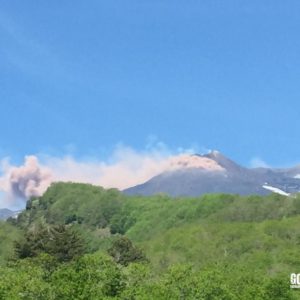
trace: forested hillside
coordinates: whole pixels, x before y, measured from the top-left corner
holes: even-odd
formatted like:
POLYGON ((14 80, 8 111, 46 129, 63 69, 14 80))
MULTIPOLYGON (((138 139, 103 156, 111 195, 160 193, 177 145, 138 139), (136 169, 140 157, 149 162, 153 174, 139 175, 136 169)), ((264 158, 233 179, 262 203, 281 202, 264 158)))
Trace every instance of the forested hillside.
POLYGON ((274 194, 265 197, 257 196, 242 197, 237 195, 213 194, 195 198, 172 198, 163 194, 148 197, 126 196, 114 189, 105 190, 91 185, 67 183, 54 183, 41 198, 31 198, 27 203, 26 210, 15 219, 11 218, 0 226, 0 262, 2 266, 0 277, 0 299, 266 299, 300 299, 298 291, 290 289, 290 273, 297 273, 300 269, 299 247, 300 243, 300 196, 287 197, 274 194))

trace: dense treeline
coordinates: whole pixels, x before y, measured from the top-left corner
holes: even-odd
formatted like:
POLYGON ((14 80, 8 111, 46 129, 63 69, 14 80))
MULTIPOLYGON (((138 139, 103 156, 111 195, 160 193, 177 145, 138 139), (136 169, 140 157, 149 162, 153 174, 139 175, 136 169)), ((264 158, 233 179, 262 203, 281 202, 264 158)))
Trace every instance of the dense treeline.
POLYGON ((0 261, 2 267, 0 278, 0 299, 265 299, 298 299, 299 293, 290 289, 289 273, 297 273, 300 269, 299 248, 300 244, 300 196, 288 197, 273 194, 267 197, 255 196, 243 197, 236 195, 213 194, 195 198, 172 198, 163 194, 147 197, 128 197, 113 189, 107 190, 90 185, 67 183, 57 183, 52 185, 42 197, 30 199, 27 203, 26 210, 15 219, 11 219, 0 225, 0 261))
POLYGON ((50 256, 44 254, 32 259, 25 259, 14 262, 3 268, 0 277, 0 299, 61 299, 65 300, 74 299, 159 299, 213 299, 217 300, 242 299, 295 299, 287 287, 285 277, 281 276, 265 277, 258 272, 250 273, 244 268, 236 269, 229 266, 210 266, 201 270, 196 270, 190 265, 179 265, 173 266, 159 276, 152 273, 150 265, 133 263, 125 267, 119 265, 108 256, 98 252, 91 254, 87 254, 69 263, 59 264, 50 256))

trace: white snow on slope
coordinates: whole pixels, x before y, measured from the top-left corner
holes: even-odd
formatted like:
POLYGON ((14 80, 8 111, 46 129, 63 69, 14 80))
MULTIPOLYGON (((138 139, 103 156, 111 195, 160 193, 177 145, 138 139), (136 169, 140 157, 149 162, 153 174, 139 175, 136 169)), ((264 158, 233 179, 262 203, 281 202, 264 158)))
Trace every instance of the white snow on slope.
POLYGON ((291 194, 289 193, 287 193, 282 190, 278 188, 266 185, 261 186, 265 189, 269 190, 273 192, 281 195, 288 196, 291 194))

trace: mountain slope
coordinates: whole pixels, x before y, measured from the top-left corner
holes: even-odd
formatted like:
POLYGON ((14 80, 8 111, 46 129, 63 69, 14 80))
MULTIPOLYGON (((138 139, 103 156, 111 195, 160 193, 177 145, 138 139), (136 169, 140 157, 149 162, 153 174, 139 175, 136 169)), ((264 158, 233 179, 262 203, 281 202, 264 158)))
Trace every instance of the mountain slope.
MULTIPOLYGON (((300 191, 300 179, 295 177, 298 168, 284 169, 256 168, 251 169, 241 166, 217 151, 213 151, 204 155, 192 155, 188 157, 193 160, 193 164, 181 163, 180 161, 176 163, 177 168, 171 168, 144 183, 122 191, 126 194, 132 195, 136 194, 145 195, 149 195, 159 193, 166 193, 173 196, 196 196, 208 193, 226 193, 246 195, 254 194, 265 195, 274 192, 278 192, 286 195, 300 191), (214 165, 214 168, 206 168, 207 165, 214 165)), ((190 160, 185 156, 185 161, 190 160)))

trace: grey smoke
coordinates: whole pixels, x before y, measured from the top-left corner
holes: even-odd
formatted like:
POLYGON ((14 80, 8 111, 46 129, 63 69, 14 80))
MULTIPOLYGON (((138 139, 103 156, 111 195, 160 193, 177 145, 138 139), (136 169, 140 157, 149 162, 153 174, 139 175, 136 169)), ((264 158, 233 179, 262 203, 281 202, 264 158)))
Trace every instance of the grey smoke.
POLYGON ((89 183, 107 188, 117 188, 121 190, 146 182, 154 176, 161 173, 171 166, 176 167, 177 156, 185 153, 184 148, 177 152, 175 156, 172 152, 165 149, 153 149, 142 151, 137 151, 130 147, 122 146, 118 146, 112 153, 110 157, 104 160, 97 158, 78 160, 71 156, 55 157, 44 155, 41 156, 41 162, 36 155, 26 156, 23 164, 19 166, 14 165, 10 163, 9 158, 3 158, 0 162, 0 207, 7 207, 20 206, 26 200, 33 196, 41 196, 47 189, 52 182, 62 181, 65 182, 78 182, 89 183))
POLYGON ((23 166, 18 167, 14 167, 10 170, 9 179, 9 189, 12 197, 16 198, 27 199, 33 196, 40 196, 44 192, 51 182, 52 175, 50 171, 45 168, 40 166, 37 157, 33 156, 25 156, 25 162, 23 166))

